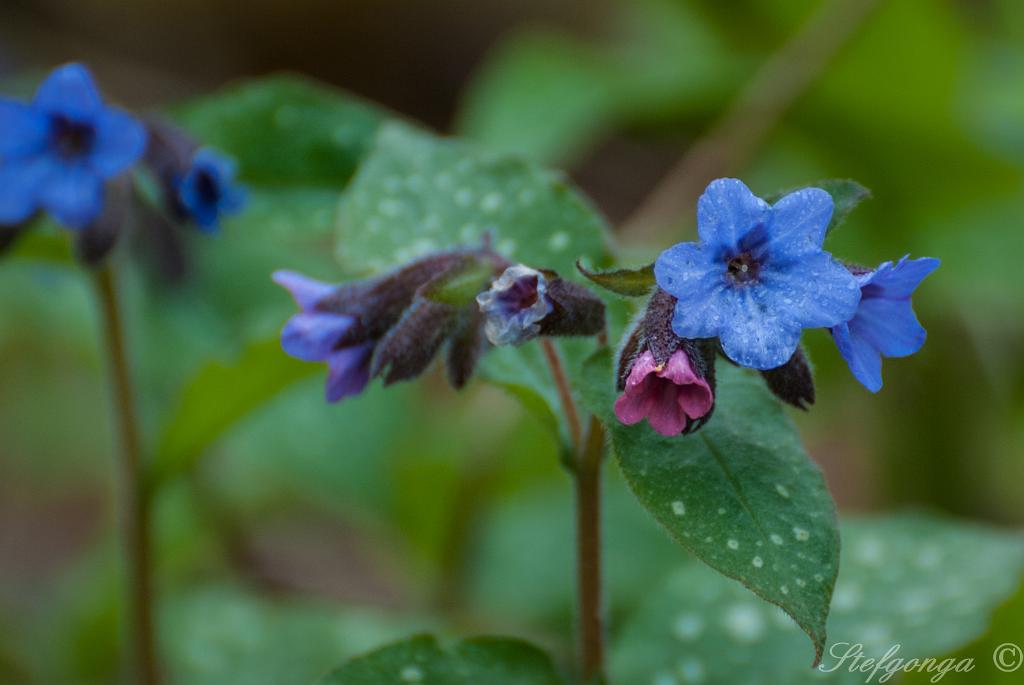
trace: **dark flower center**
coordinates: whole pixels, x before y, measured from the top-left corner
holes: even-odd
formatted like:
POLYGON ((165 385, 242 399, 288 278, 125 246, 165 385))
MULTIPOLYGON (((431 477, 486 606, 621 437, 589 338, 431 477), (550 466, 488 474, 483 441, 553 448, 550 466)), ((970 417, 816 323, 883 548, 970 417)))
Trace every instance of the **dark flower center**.
POLYGON ((745 252, 727 261, 727 272, 730 278, 737 284, 748 283, 757 280, 759 273, 760 265, 749 252, 745 252))
POLYGON ((219 185, 212 175, 206 171, 201 171, 197 173, 196 184, 196 188, 198 196, 203 204, 214 205, 219 202, 221 194, 219 185))
POLYGON ((63 115, 58 114, 53 116, 51 134, 53 143, 59 156, 66 158, 73 158, 85 155, 92 150, 95 140, 95 129, 92 124, 75 121, 63 115))
POLYGON ((538 289, 539 281, 536 275, 519 278, 506 290, 500 293, 498 298, 507 312, 513 313, 524 310, 535 304, 539 297, 538 289))

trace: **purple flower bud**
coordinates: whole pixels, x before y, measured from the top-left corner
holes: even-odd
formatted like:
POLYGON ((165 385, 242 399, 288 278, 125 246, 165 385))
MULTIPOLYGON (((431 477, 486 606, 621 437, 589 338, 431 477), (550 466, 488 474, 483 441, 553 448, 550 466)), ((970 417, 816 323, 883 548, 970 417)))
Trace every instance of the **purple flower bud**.
POLYGON ((693 432, 706 423, 714 409, 715 372, 714 368, 715 348, 713 341, 682 339, 675 334, 671 326, 676 303, 676 299, 661 289, 656 289, 644 314, 628 338, 620 355, 618 378, 618 389, 624 393, 615 402, 615 414, 622 423, 632 425, 646 418, 653 429, 663 435, 669 436, 693 432))
POLYGON ((477 295, 476 299, 484 319, 484 330, 489 341, 496 346, 521 344, 540 335, 540 323, 553 309, 553 304, 547 296, 548 281, 541 272, 519 264, 507 268, 488 290, 477 295))
POLYGON ((623 424, 632 425, 646 418, 653 429, 661 435, 674 436, 684 432, 692 422, 705 416, 711 411, 714 403, 714 395, 707 381, 696 374, 686 351, 678 348, 666 362, 658 365, 651 350, 646 350, 634 362, 626 380, 624 394, 617 399, 614 409, 617 417, 623 424))
POLYGON ((329 370, 326 388, 327 402, 335 402, 345 397, 358 394, 364 389, 370 379, 370 362, 375 342, 365 342, 353 345, 342 345, 343 336, 354 326, 355 319, 348 315, 317 310, 318 304, 335 293, 339 288, 293 272, 279 271, 273 274, 274 281, 289 291, 301 310, 288 321, 281 334, 282 347, 286 353, 303 361, 327 362, 329 370))

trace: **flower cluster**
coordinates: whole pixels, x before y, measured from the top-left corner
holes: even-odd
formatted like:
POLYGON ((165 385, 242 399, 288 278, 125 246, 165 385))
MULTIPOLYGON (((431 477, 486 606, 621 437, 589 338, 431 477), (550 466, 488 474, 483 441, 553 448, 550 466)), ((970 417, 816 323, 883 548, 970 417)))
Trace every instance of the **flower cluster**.
POLYGON ((138 212, 141 194, 135 188, 129 173, 141 160, 160 180, 164 205, 172 211, 176 223, 192 222, 206 232, 215 229, 221 216, 241 210, 245 196, 235 184, 233 163, 211 151, 197 149, 182 132, 163 124, 155 126, 104 102, 88 69, 77 62, 56 68, 40 86, 30 103, 0 97, 0 226, 4 227, 0 248, 8 246, 41 211, 75 233, 77 252, 88 264, 102 261, 135 213, 151 217, 152 213, 138 212))
POLYGON ((815 400, 811 372, 799 344, 804 328, 828 328, 855 377, 874 393, 881 388, 881 357, 907 356, 920 349, 926 336, 911 307, 910 294, 940 262, 930 258, 885 263, 873 271, 845 265, 821 248, 834 210, 832 197, 824 190, 809 187, 786 195, 772 205, 755 196, 741 181, 721 178, 711 183, 699 200, 697 211, 699 242, 680 243, 663 252, 653 265, 657 287, 645 314, 628 341, 621 358, 619 381, 623 394, 614 407, 621 422, 634 424, 644 418, 661 434, 691 432, 709 414, 713 401, 714 374, 709 350, 717 348, 733 363, 760 371, 770 390, 784 401, 804 409, 815 400))
POLYGON ((487 345, 518 344, 538 335, 593 335, 603 329, 604 315, 603 303, 584 288, 564 281, 552 272, 535 270, 523 265, 512 265, 488 248, 477 250, 457 250, 428 255, 399 269, 372 279, 337 285, 327 284, 287 270, 274 273, 274 280, 289 291, 301 311, 287 322, 281 334, 281 345, 287 354, 302 360, 328 363, 326 398, 329 403, 360 393, 372 378, 380 377, 385 385, 418 377, 444 349, 448 380, 455 389, 466 385, 487 345))

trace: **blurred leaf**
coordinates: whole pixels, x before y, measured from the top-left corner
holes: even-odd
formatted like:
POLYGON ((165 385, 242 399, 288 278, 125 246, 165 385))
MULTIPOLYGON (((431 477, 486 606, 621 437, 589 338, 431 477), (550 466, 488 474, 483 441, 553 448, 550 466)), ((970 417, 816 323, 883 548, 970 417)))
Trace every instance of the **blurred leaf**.
POLYGON ((461 134, 491 149, 523 155, 539 161, 568 160, 592 143, 610 123, 615 106, 609 65, 597 50, 560 34, 529 32, 509 39, 491 55, 464 98, 458 129, 461 134))
POLYGON ((205 145, 215 147, 232 155, 238 160, 240 178, 249 183, 327 185, 339 188, 349 181, 363 156, 368 152, 378 126, 388 114, 378 107, 331 87, 297 75, 280 74, 260 79, 252 80, 191 102, 174 110, 174 116, 205 145))
POLYGON ((606 223, 593 207, 558 174, 520 160, 482 151, 455 140, 443 140, 398 124, 383 126, 376 147, 361 168, 339 206, 337 254, 344 264, 375 270, 403 262, 434 250, 481 242, 489 235, 497 251, 507 258, 538 268, 551 268, 563 274, 571 273, 576 258, 584 256, 602 265, 608 258, 606 223))
POLYGON ((580 273, 590 280, 603 288, 624 296, 638 297, 648 294, 655 286, 654 269, 653 263, 636 269, 618 269, 606 271, 591 271, 584 267, 578 260, 576 265, 580 273))
POLYGON ((844 557, 828 627, 832 642, 820 670, 809 668, 797 628, 780 610, 754 598, 726 580, 693 563, 678 570, 624 626, 612 648, 610 663, 614 682, 681 684, 685 683, 769 685, 780 683, 864 683, 867 672, 850 672, 850 661, 838 664, 850 645, 861 644, 866 658, 879 658, 898 643, 900 659, 936 657, 983 633, 994 608, 1014 592, 1024 563, 1024 542, 1020 536, 966 524, 910 515, 850 521, 843 525, 844 557))
POLYGON ((629 426, 611 420, 612 445, 631 488, 644 506, 682 546, 720 573, 738 580, 756 594, 786 610, 809 635, 815 646, 816 658, 820 658, 825 642, 825 624, 838 566, 839 544, 834 505, 818 467, 811 461, 801 445, 798 434, 781 407, 755 375, 727 366, 720 370, 715 414, 705 428, 691 436, 666 438, 654 432, 646 423, 629 426))
POLYGON ((540 650, 522 641, 506 638, 471 638, 458 643, 449 651, 443 650, 433 636, 417 636, 405 641, 391 645, 352 660, 320 681, 321 685, 394 685, 398 683, 421 683, 432 685, 558 685, 566 683, 556 672, 550 658, 540 650))
POLYGON ((362 652, 383 641, 394 640, 411 630, 424 630, 430 622, 410 617, 391 616, 375 611, 332 608, 323 602, 283 601, 263 598, 228 587, 205 587, 171 598, 163 613, 161 634, 174 682, 196 685, 222 685, 226 683, 243 683, 247 685, 281 685, 287 683, 309 683, 320 677, 342 658, 362 652))
POLYGON ((183 389, 177 408, 166 420, 157 445, 150 478, 154 485, 188 470, 208 446, 218 439, 236 422, 275 394, 302 378, 322 371, 320 365, 301 362, 285 355, 276 338, 249 345, 237 360, 230 364, 211 362, 201 369, 183 389))
POLYGON ((612 7, 615 35, 604 44, 588 44, 572 36, 549 31, 528 30, 511 36, 493 52, 473 81, 464 98, 458 132, 493 149, 518 153, 542 162, 567 161, 579 156, 610 129, 676 117, 681 113, 704 108, 728 92, 738 63, 691 4, 668 0, 645 0, 612 7))
POLYGON ((18 258, 73 266, 75 262, 69 231, 61 229, 48 220, 41 220, 33 222, 26 227, 21 235, 9 237, 11 241, 6 245, 7 252, 0 251, 0 259, 4 260, 18 258))

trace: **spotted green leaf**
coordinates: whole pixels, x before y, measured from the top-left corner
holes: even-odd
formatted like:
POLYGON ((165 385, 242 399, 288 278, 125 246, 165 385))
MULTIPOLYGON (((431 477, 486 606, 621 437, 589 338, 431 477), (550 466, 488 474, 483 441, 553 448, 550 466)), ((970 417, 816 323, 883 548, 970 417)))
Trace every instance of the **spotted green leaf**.
POLYGON ((434 137, 403 124, 389 123, 382 127, 374 149, 353 180, 340 205, 337 217, 339 233, 337 255, 345 265, 365 270, 378 270, 436 250, 463 244, 480 244, 487 236, 505 257, 538 268, 551 268, 565 275, 573 273, 575 260, 581 256, 599 265, 607 260, 606 224, 598 212, 557 173, 516 158, 479 150, 466 143, 434 137))
POLYGON ((378 127, 387 114, 384 110, 334 88, 297 75, 279 74, 245 82, 191 102, 173 110, 174 117, 205 145, 220 149, 230 154, 238 161, 240 177, 248 183, 317 185, 340 187, 347 182, 370 147, 378 127))
POLYGON ((434 637, 422 635, 385 647, 350 661, 320 681, 320 685, 444 685, 561 685, 565 682, 556 672, 550 658, 539 649, 519 640, 503 638, 475 638, 462 641, 447 650, 442 648, 434 637))
POLYGON ((826 621, 838 567, 839 545, 835 508, 820 471, 801 446, 796 429, 756 375, 721 364, 714 416, 702 430, 690 436, 662 437, 644 423, 628 427, 613 420, 609 423, 613 448, 626 479, 642 504, 683 547, 720 573, 736 579, 759 596, 785 609, 814 641, 815 661, 821 656, 826 638, 826 621))
MULTIPOLYGON (((1024 540, 1017 534, 915 515, 858 519, 843 524, 844 557, 828 624, 830 643, 819 670, 809 668, 803 639, 788 615, 695 563, 679 568, 624 625, 611 648, 610 667, 613 682, 631 683, 729 685, 740 682, 750 685, 821 683, 864 684, 870 672, 850 672, 852 657, 843 662, 842 655, 861 644, 865 658, 879 659, 897 643, 900 649, 892 658, 938 658, 984 633, 995 608, 1015 591, 1024 565, 1024 540)), ((979 664, 977 675, 991 664, 979 664)), ((880 682, 881 671, 871 681, 880 682)))

